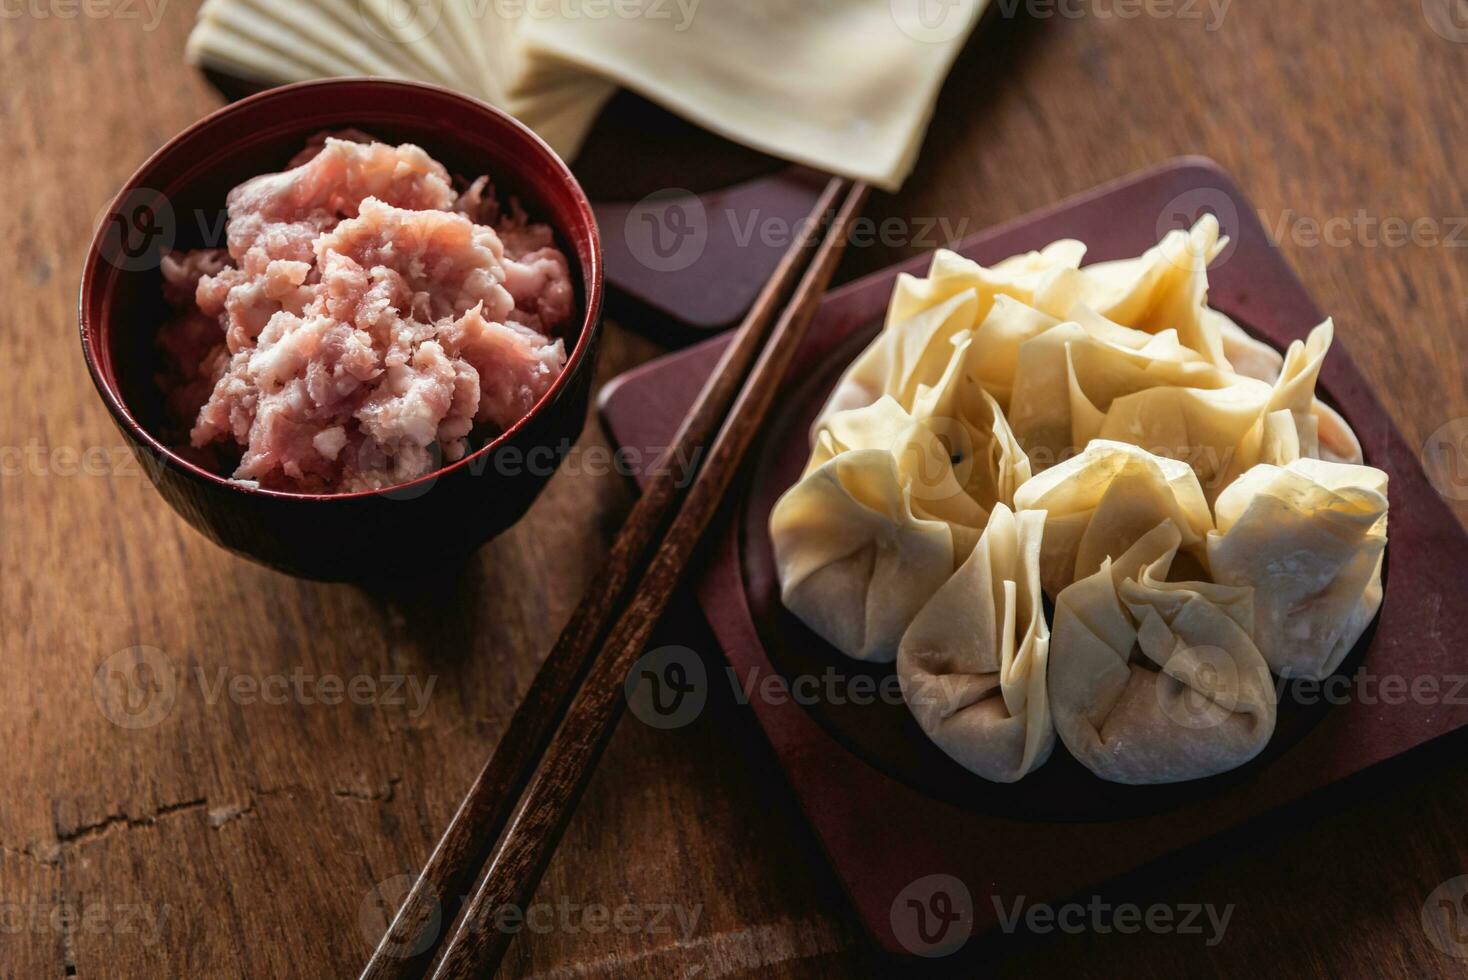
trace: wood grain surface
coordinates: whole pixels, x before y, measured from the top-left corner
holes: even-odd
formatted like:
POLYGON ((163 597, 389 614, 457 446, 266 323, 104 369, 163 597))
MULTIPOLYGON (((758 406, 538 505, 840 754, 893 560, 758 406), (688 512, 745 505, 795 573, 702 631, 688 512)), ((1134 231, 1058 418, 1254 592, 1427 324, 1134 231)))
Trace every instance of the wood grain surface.
MULTIPOLYGON (((353 975, 470 782, 631 504, 627 480, 586 462, 559 473, 522 525, 484 549, 466 570, 415 570, 413 585, 373 589, 292 581, 216 550, 167 510, 125 452, 87 378, 74 331, 76 281, 93 223, 115 188, 157 146, 220 100, 180 59, 195 0, 86 5, 32 0, 0 8, 0 115, 6 152, 0 172, 0 361, 8 369, 0 425, 0 977, 332 977, 353 975), (139 715, 103 711, 93 683, 118 653, 140 647, 159 670, 139 715), (331 677, 357 684, 332 697, 331 677)), ((1235 175, 1315 297, 1337 316, 1338 333, 1414 446, 1468 412, 1463 353, 1468 344, 1468 103, 1468 12, 1459 0, 1154 5, 1124 20, 1124 2, 1023 3, 992 23, 962 56, 946 88, 921 163, 901 195, 876 197, 867 214, 895 220, 885 241, 848 252, 844 279, 934 246, 916 233, 939 218, 958 236, 1180 153, 1208 153, 1235 175)), ((666 733, 624 718, 507 957, 507 974, 528 977, 860 977, 891 973, 872 958, 748 714, 725 692, 692 726, 666 733)), ((1224 941, 1157 933, 1050 935, 996 945, 995 975, 1424 977, 1468 974, 1468 960, 1442 953, 1421 923, 1433 889, 1468 872, 1468 767, 1459 751, 1436 753, 1431 769, 1306 823, 1263 824, 1248 845, 1184 863, 1141 890, 1147 901, 1235 906, 1224 941)), ((613 159, 613 142, 649 111, 627 96, 614 101, 582 163, 613 159)), ((603 347, 603 380, 658 353, 656 347, 614 323, 603 347)), ((660 637, 718 656, 684 601, 660 637)), ((605 446, 593 424, 582 446, 605 446)))

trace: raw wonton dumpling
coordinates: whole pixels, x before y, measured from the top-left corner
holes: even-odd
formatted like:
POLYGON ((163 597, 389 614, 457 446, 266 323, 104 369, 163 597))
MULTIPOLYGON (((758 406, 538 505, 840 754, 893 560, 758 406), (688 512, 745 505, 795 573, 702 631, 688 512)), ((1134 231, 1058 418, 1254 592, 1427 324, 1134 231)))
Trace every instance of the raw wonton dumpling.
MULTIPOLYGON (((1334 322, 1328 319, 1309 333, 1305 341, 1294 341, 1287 350, 1268 410, 1289 412, 1299 439, 1300 456, 1308 458, 1360 464, 1363 452, 1356 436, 1338 414, 1315 398, 1315 391, 1323 364, 1334 338, 1334 322)), ((1289 462, 1263 458, 1261 462, 1289 462)))
POLYGON ((1004 783, 1017 780, 1047 761, 1056 738, 1049 714, 1046 679, 1049 638, 1039 580, 1039 555, 1045 515, 1034 511, 1016 514, 1000 504, 968 559, 922 608, 901 640, 896 667, 906 702, 924 731, 948 755, 983 778, 1004 783))
MULTIPOLYGON (((1226 356, 1238 374, 1274 385, 1279 381, 1284 369, 1285 357, 1269 345, 1255 339, 1225 315, 1211 310, 1207 314, 1218 323, 1226 356)), ((1318 439, 1318 457, 1329 461, 1361 464, 1363 460, 1362 448, 1354 432, 1336 411, 1317 399, 1312 407, 1318 439)))
POLYGON ((1015 437, 998 402, 966 372, 975 338, 967 334, 955 340, 953 357, 935 386, 920 385, 913 401, 913 413, 923 426, 939 437, 949 459, 938 460, 933 472, 940 475, 951 465, 968 497, 988 511, 997 503, 1011 504, 1016 490, 1031 478, 1030 462, 1015 437))
POLYGON ((994 396, 1036 469, 1040 471, 1096 438, 1126 441, 1166 456, 1190 460, 1210 500, 1243 470, 1260 462, 1284 464, 1299 454, 1359 463, 1361 450, 1345 421, 1314 399, 1314 383, 1332 331, 1319 328, 1291 363, 1207 304, 1207 265, 1225 245, 1216 218, 1206 214, 1189 232, 1174 231, 1141 257, 1080 268, 1085 246, 1069 239, 986 268, 948 251, 937 251, 926 277, 899 276, 883 330, 846 371, 811 431, 837 412, 870 404, 885 393, 911 412, 919 386, 936 384, 953 363, 955 347, 969 340, 959 373, 994 396), (1285 432, 1285 417, 1265 417, 1288 408, 1298 439, 1285 432))
MULTIPOLYGON (((988 269, 945 249, 935 252, 927 278, 899 275, 882 331, 848 368, 818 418, 817 424, 839 411, 868 405, 884 394, 891 396, 910 410, 919 384, 936 384, 952 359, 954 341, 980 325, 1006 297, 1018 302, 1007 309, 1027 309, 1044 302, 1046 293, 1062 270, 1074 270, 1084 254, 1084 246, 1072 241, 1059 241, 1041 251, 1013 257, 988 269)), ((983 344, 973 347, 974 355, 988 355, 983 344)))
POLYGON ((1060 324, 1023 343, 1018 349, 1009 414, 1011 424, 1036 469, 1043 469, 1097 438, 1125 441, 1174 458, 1191 459, 1209 476, 1207 451, 1220 458, 1249 433, 1269 399, 1270 387, 1215 366, 1181 342, 1171 329, 1153 335, 1114 323, 1083 309, 1074 320, 1060 324))
POLYGON ((1194 472, 1183 462, 1160 457, 1125 443, 1095 441, 1083 453, 1030 479, 1015 494, 1015 509, 1047 512, 1041 556, 1041 575, 1046 593, 1054 597, 1076 580, 1092 575, 1108 558, 1117 559, 1162 521, 1177 527, 1181 546, 1201 555, 1213 520, 1194 472))
POLYGON ((1073 756, 1105 780, 1136 784, 1164 783, 1204 777, 1235 768, 1255 756, 1267 744, 1276 724, 1276 700, 1267 665, 1247 631, 1253 615, 1251 590, 1197 582, 1169 582, 1168 575, 1181 540, 1177 525, 1165 521, 1144 535, 1123 555, 1065 589, 1056 601, 1048 681, 1052 713, 1058 734, 1073 756))
POLYGON ((1213 214, 1204 214, 1189 231, 1173 230, 1139 258, 1093 264, 1084 270, 1084 289, 1079 299, 1080 304, 1113 321, 1147 333, 1158 333, 1164 330, 1175 330, 1182 344, 1217 366, 1230 369, 1218 320, 1207 311, 1208 266, 1229 242, 1221 236, 1219 222, 1213 214))
POLYGON ((1284 467, 1261 465, 1252 469, 1225 490, 1216 504, 1217 530, 1208 536, 1208 557, 1215 581, 1255 589, 1254 639, 1271 668, 1281 676, 1323 679, 1336 669, 1370 623, 1382 601, 1381 571, 1386 541, 1388 506, 1386 473, 1370 467, 1301 458, 1284 467))
POLYGON ((1237 374, 1272 384, 1278 379, 1283 365, 1283 356, 1272 346, 1254 338, 1228 316, 1210 309, 1204 314, 1214 325, 1220 336, 1225 356, 1237 374))
POLYGON ((888 397, 871 406, 834 416, 820 431, 814 455, 804 476, 775 504, 770 527, 784 604, 827 641, 856 659, 889 662, 895 658, 899 641, 915 615, 964 560, 976 542, 989 514, 964 491, 941 438, 888 397))
POLYGON ((1152 336, 1117 325, 1084 310, 1075 321, 1058 325, 1020 345, 1009 415, 1013 429, 1037 470, 1096 439, 1129 442, 1153 453, 1189 462, 1210 502, 1243 471, 1259 463, 1283 464, 1301 456, 1320 457, 1322 428, 1334 433, 1343 457, 1360 451, 1348 427, 1314 398, 1316 379, 1333 337, 1333 326, 1328 320, 1311 332, 1308 342, 1292 344, 1277 382, 1271 385, 1207 363, 1168 330, 1152 336))

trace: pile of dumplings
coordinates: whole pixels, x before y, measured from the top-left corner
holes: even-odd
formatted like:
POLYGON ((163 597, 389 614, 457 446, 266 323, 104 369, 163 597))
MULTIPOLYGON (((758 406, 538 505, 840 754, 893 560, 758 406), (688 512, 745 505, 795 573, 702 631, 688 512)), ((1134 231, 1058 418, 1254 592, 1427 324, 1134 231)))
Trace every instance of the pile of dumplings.
POLYGON ((949 756, 986 780, 1014 782, 1047 762, 1058 738, 1078 761, 1104 780, 1141 785, 1203 778, 1243 765, 1267 744, 1276 725, 1277 677, 1321 679, 1334 672, 1380 609, 1388 507, 1386 473, 1364 465, 1360 443, 1342 418, 1315 397, 1316 381, 1334 336, 1328 319, 1282 356, 1207 305, 1208 267, 1226 245, 1215 218, 1207 215, 1189 231, 1176 230, 1139 258, 1081 266, 1085 246, 1069 240, 985 268, 948 251, 937 252, 927 278, 899 277, 883 331, 847 370, 813 426, 810 464, 772 512, 770 527, 784 604, 818 634, 853 659, 895 663, 905 701, 925 733, 949 756))

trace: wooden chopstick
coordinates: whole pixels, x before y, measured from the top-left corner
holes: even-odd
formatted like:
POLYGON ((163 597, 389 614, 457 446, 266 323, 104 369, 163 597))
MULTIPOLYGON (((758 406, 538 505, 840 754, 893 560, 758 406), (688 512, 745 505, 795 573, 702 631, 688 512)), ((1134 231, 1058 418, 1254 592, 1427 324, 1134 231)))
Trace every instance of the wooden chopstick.
POLYGON ((529 784, 509 826, 493 852, 484 877, 433 973, 434 980, 495 974, 513 935, 493 926, 502 909, 525 910, 612 732, 624 704, 624 682, 665 610, 688 560, 718 509, 756 433, 769 413, 784 375, 817 310, 868 192, 865 183, 851 185, 827 235, 744 385, 704 464, 628 605, 598 656, 529 784))
POLYGON ((835 208, 847 182, 833 177, 719 361, 613 543, 608 557, 541 667, 497 747, 483 767, 360 976, 360 980, 416 980, 427 971, 442 922, 451 921, 455 909, 446 905, 470 889, 573 697, 634 580, 645 567, 651 551, 687 491, 702 450, 713 440, 751 365, 764 346, 776 314, 791 293, 827 215, 835 208))

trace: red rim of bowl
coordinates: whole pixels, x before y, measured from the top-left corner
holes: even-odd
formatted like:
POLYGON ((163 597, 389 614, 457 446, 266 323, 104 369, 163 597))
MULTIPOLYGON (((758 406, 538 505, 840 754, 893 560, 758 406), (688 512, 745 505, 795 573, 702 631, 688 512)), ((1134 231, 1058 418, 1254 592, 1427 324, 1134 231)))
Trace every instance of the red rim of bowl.
POLYGON ((104 209, 90 245, 80 288, 78 315, 83 352, 92 381, 115 419, 136 439, 146 444, 164 461, 191 476, 239 492, 291 500, 335 501, 366 498, 397 493, 438 479, 497 449, 521 430, 548 405, 557 399, 590 349, 603 298, 603 263, 600 233, 588 198, 567 165, 535 132, 509 114, 485 102, 443 86, 420 82, 364 76, 348 76, 304 81, 272 88, 216 109, 173 136, 139 166, 104 209), (181 141, 200 130, 241 110, 305 88, 323 88, 364 83, 407 91, 433 92, 461 102, 467 107, 497 116, 538 148, 554 164, 571 194, 589 236, 590 254, 581 271, 586 282, 585 308, 578 340, 559 376, 525 415, 478 450, 410 481, 374 490, 339 493, 301 493, 260 488, 214 473, 184 459, 146 430, 130 413, 111 377, 105 377, 98 364, 99 332, 94 326, 91 296, 99 264, 106 217, 120 205, 124 197, 140 186, 142 177, 181 141))

